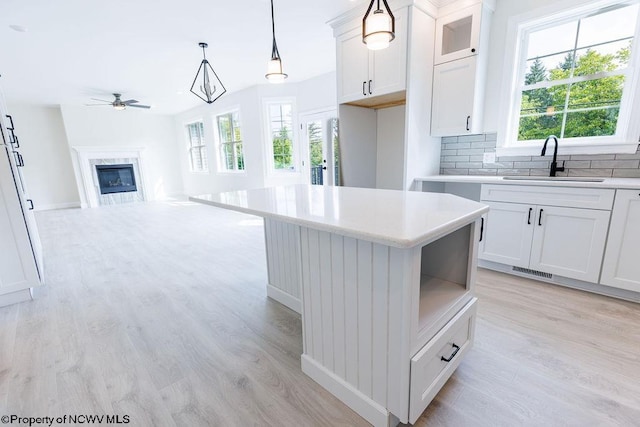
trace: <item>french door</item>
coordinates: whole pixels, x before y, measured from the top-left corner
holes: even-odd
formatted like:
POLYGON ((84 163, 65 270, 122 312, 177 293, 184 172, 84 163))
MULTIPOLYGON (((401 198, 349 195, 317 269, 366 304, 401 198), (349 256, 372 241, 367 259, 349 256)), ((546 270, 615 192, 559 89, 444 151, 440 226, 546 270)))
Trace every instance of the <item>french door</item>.
POLYGON ((303 168, 308 177, 309 183, 315 185, 340 185, 339 141, 338 136, 338 123, 336 109, 318 112, 306 113, 300 115, 301 136, 303 140, 302 145, 304 152, 303 168))

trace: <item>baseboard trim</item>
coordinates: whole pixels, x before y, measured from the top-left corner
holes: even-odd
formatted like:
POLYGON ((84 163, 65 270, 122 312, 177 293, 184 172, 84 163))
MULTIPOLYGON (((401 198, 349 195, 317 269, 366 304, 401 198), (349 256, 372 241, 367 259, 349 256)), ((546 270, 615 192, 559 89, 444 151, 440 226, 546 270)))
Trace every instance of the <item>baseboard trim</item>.
POLYGON ((51 204, 45 205, 36 205, 34 210, 37 211, 57 210, 64 209, 80 208, 82 203, 78 202, 70 202, 68 203, 51 204))
POLYGON ((301 357, 301 367, 303 372, 336 397, 374 426, 379 427, 387 427, 394 423, 397 425, 397 419, 379 404, 375 402, 341 378, 319 364, 304 353, 301 357))
POLYGON ((269 284, 267 284, 267 296, 272 299, 284 305, 299 314, 301 314, 301 301, 293 296, 285 292, 280 289, 269 284))
POLYGON ((523 273, 513 270, 512 266, 491 261, 482 260, 478 260, 478 267, 486 268, 492 270, 540 281, 547 283, 558 285, 620 299, 638 303, 640 302, 640 293, 635 292, 624 289, 617 288, 569 278, 557 275, 553 275, 551 279, 523 273))
POLYGON ((2 295, 0 295, 0 307, 2 307, 31 300, 32 298, 31 294, 30 289, 26 289, 17 291, 2 295))

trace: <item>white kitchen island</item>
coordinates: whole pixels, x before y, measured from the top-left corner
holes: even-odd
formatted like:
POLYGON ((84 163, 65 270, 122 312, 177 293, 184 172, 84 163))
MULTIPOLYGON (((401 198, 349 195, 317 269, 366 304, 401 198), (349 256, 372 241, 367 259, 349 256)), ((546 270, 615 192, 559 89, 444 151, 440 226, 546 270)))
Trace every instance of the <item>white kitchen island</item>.
POLYGON ((473 295, 478 242, 481 238, 481 216, 489 209, 482 204, 447 194, 340 187, 297 185, 202 195, 190 200, 264 217, 268 275, 267 295, 301 313, 303 325, 302 370, 372 424, 382 426, 415 422, 456 368, 473 343, 476 300, 473 295))

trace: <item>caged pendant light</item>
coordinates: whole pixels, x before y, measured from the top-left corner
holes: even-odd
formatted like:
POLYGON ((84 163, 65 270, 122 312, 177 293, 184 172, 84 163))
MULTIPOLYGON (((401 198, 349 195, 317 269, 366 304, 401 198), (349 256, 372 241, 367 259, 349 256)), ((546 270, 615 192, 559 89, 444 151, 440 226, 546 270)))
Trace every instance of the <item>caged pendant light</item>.
POLYGON ((384 11, 380 6, 381 0, 372 0, 363 19, 362 32, 363 44, 364 42, 369 50, 378 50, 387 48, 389 44, 395 37, 395 18, 388 5, 387 0, 382 0, 384 11), (375 2, 376 4, 376 10, 372 11, 375 2))
POLYGON ((271 0, 272 35, 273 36, 272 47, 272 51, 271 58, 268 64, 267 73, 265 76, 271 83, 282 83, 288 76, 287 74, 283 73, 282 64, 279 52, 278 51, 275 34, 274 11, 273 0, 271 0))
POLYGON ((208 44, 204 42, 200 42, 199 45, 203 51, 203 59, 197 72, 190 90, 194 94, 207 103, 211 104, 225 93, 226 89, 209 63, 206 58, 205 50, 208 46, 208 44))

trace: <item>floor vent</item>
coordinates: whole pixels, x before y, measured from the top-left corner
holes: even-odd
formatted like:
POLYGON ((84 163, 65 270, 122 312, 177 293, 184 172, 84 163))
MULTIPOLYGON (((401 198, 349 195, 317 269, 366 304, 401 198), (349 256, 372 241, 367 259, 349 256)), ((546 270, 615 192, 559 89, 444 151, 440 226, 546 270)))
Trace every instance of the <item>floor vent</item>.
POLYGON ((512 271, 518 272, 526 274, 544 278, 551 279, 553 278, 552 274, 534 270, 514 266, 513 268, 512 266, 512 271))

